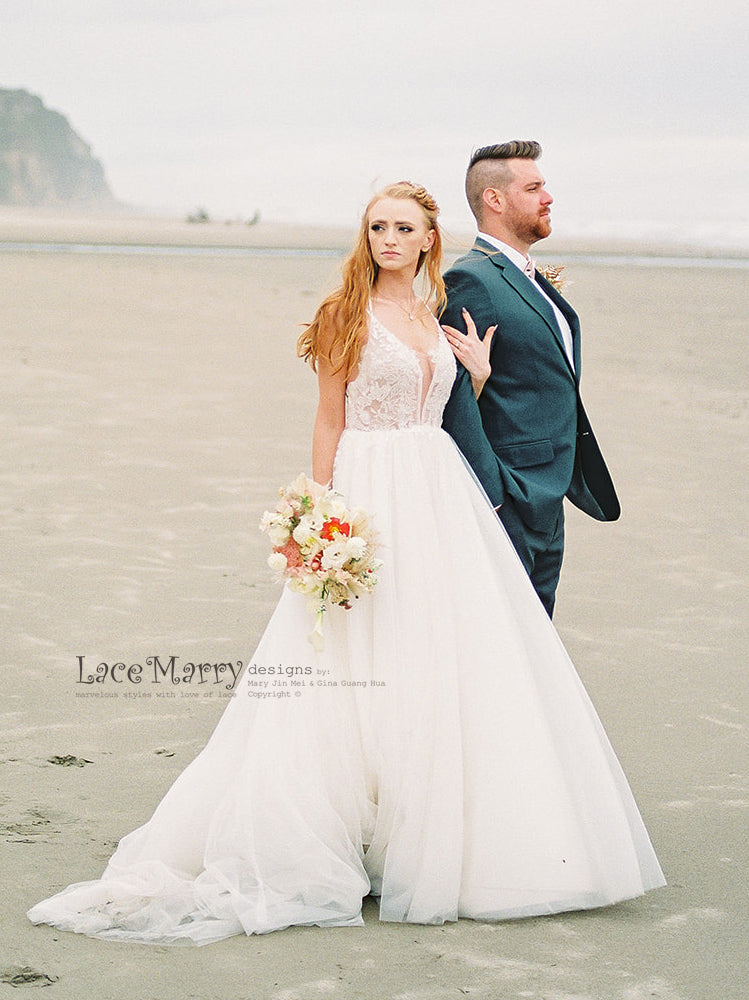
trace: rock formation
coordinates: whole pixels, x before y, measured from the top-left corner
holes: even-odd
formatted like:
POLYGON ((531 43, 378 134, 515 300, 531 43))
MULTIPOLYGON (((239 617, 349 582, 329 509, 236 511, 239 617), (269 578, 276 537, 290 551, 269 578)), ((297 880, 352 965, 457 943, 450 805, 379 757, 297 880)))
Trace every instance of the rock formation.
POLYGON ((113 205, 115 200, 106 180, 102 164, 92 156, 90 146, 80 138, 63 115, 46 107, 40 98, 23 90, 0 89, 0 204, 31 206, 67 205, 85 207, 113 205))

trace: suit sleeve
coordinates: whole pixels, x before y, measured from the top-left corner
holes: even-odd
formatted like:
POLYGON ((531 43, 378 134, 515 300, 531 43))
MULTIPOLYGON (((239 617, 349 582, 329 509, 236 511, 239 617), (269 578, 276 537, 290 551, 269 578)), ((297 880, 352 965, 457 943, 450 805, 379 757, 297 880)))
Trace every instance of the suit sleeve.
MULTIPOLYGON (((487 329, 498 322, 497 310, 485 285, 473 272, 467 270, 453 269, 444 274, 447 296, 447 305, 439 321, 465 332, 466 326, 462 313, 463 308, 467 309, 475 323, 479 337, 483 339, 487 329)), ((502 332, 498 329, 497 334, 502 332)))
MULTIPOLYGON (((443 426, 453 439, 478 478, 494 507, 504 504, 506 493, 500 463, 485 434, 478 405, 469 374, 458 361, 456 378, 443 415, 443 426)), ((490 300, 480 282, 461 271, 448 271, 445 277, 448 294, 448 304, 439 321, 461 330, 466 328, 461 312, 464 307, 470 312, 482 338, 487 327, 492 325, 490 300)))

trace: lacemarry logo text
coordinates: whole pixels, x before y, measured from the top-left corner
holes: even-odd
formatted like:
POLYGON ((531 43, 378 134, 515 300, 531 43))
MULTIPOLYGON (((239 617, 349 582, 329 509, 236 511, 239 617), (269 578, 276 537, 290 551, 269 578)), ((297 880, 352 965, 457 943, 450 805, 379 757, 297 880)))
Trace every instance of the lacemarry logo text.
POLYGON ((158 685, 165 683, 174 686, 193 686, 218 685, 223 690, 233 690, 243 666, 243 661, 203 662, 186 661, 183 665, 178 663, 179 657, 174 654, 163 660, 157 655, 147 657, 141 662, 127 664, 123 661, 111 662, 100 661, 92 670, 84 664, 85 656, 76 656, 78 670, 77 684, 90 685, 138 685, 146 681, 158 685))

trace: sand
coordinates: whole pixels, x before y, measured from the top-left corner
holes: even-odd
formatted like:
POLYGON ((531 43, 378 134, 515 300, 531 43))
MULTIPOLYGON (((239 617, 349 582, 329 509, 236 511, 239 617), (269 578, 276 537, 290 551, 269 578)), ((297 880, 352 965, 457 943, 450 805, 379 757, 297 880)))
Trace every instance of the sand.
MULTIPOLYGON (((465 997, 557 1000, 745 1000, 749 968, 746 629, 747 271, 727 268, 611 266, 575 259, 568 294, 584 320, 584 396, 625 508, 621 522, 602 526, 570 510, 567 551, 556 621, 628 774, 670 885, 608 910, 490 925, 464 921, 442 927, 379 924, 374 904, 366 902, 364 929, 301 928, 194 949, 109 944, 28 924, 26 908, 70 882, 98 876, 120 836, 146 820, 171 782, 203 745, 229 695, 221 683, 166 698, 163 685, 78 683, 102 663, 246 661, 277 598, 257 520, 279 486, 309 466, 310 427, 315 405, 315 378, 294 356, 295 335, 337 273, 333 257, 40 253, 0 252, 2 580, 2 715, 0 827, 0 998, 40 985, 58 1000, 359 1000, 436 1000, 465 997)), ((0 219, 0 241, 123 242, 122 226, 65 219, 55 224, 10 214, 0 219)), ((216 243, 219 236, 199 227, 140 221, 125 243, 216 243)), ((295 234, 254 228, 258 244, 281 246, 295 234)), ((246 244, 247 227, 230 227, 233 241, 246 244)), ((321 234, 306 233, 296 243, 311 246, 321 234)))

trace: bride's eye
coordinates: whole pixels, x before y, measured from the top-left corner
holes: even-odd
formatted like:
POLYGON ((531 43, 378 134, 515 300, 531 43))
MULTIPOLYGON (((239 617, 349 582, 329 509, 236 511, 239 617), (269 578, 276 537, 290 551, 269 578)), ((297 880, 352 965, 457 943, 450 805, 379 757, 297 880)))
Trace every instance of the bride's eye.
POLYGON ((413 227, 406 225, 402 225, 398 228, 402 232, 409 233, 414 231, 413 227))
POLYGON ((370 226, 372 232, 377 232, 382 231, 383 227, 381 224, 377 223, 371 225, 371 228, 370 226))

